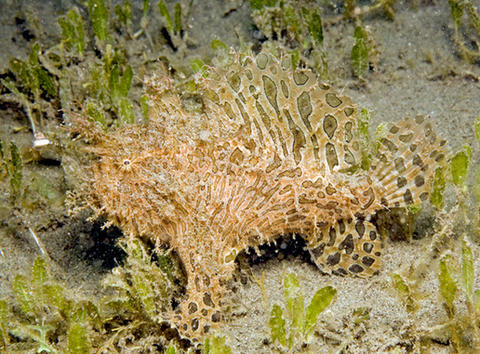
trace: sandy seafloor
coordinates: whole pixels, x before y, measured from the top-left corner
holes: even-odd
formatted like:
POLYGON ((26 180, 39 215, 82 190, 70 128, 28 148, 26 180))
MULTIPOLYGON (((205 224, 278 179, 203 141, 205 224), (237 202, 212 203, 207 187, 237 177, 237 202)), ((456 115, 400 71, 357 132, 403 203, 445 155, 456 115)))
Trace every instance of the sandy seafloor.
MULTIPOLYGON (((379 63, 375 72, 370 73, 363 84, 352 77, 349 55, 353 40, 353 24, 343 23, 325 28, 327 58, 332 82, 355 102, 372 112, 372 130, 380 123, 420 114, 429 115, 438 133, 447 139, 449 147, 455 151, 468 143, 472 148, 474 165, 479 163, 479 148, 474 136, 473 123, 480 114, 480 67, 461 60, 451 39, 452 25, 447 1, 418 1, 418 6, 401 1, 397 6, 396 18, 392 21, 379 15, 369 16, 364 19, 379 46, 379 63)), ((388 352, 420 352, 420 338, 433 327, 448 320, 439 300, 437 276, 438 259, 429 263, 419 289, 426 295, 419 301, 420 309, 410 316, 392 288, 389 273, 409 274, 431 247, 431 224, 424 238, 407 242, 394 242, 386 240, 383 252, 383 267, 380 275, 367 279, 323 275, 312 265, 297 257, 275 258, 249 268, 244 266, 240 272, 258 277, 265 271, 265 286, 268 296, 268 309, 266 309, 260 289, 250 276, 245 284, 237 284, 233 310, 222 330, 234 353, 268 353, 274 351, 266 323, 271 305, 283 301, 282 277, 289 272, 296 272, 309 302, 317 288, 330 284, 338 290, 336 301, 321 315, 314 334, 305 350, 314 353, 344 352, 349 353, 388 352), (371 308, 370 319, 355 327, 351 317, 353 310, 360 307, 371 308)), ((20 211, 9 208, 4 195, 7 186, 2 186, 0 198, 0 298, 12 296, 9 284, 17 273, 28 271, 39 250, 29 235, 27 227, 31 227, 37 234, 54 263, 55 275, 82 297, 100 298, 102 294, 101 279, 106 273, 112 256, 108 251, 110 242, 99 235, 98 228, 80 217, 70 218, 61 203, 37 210, 20 211)), ((186 51, 185 56, 209 53, 208 44, 215 37, 235 47, 241 42, 254 42, 258 34, 254 32, 247 1, 210 1, 194 1, 194 10, 188 22, 190 39, 197 44, 186 51)), ((22 1, 0 0, 0 72, 4 71, 11 57, 26 58, 30 44, 21 33, 23 29, 13 19, 21 13, 28 13, 38 20, 36 34, 44 45, 55 43, 59 31, 55 18, 76 1, 22 1)), ((32 143, 29 129, 17 130, 28 123, 21 111, 10 105, 0 105, 0 136, 3 141, 13 141, 22 149, 32 143)), ((28 164, 24 167, 27 175, 34 172, 48 178, 62 194, 69 187, 62 165, 47 165, 28 164)), ((428 337, 436 339, 427 346, 427 352, 448 353, 453 350, 447 338, 441 331, 428 337)), ((476 242, 474 248, 476 272, 480 274, 480 248, 476 242)), ((476 278, 476 288, 480 287, 480 277, 476 278)), ((138 9, 140 2, 132 1, 138 9)), ((459 303, 460 312, 465 308, 459 303)))

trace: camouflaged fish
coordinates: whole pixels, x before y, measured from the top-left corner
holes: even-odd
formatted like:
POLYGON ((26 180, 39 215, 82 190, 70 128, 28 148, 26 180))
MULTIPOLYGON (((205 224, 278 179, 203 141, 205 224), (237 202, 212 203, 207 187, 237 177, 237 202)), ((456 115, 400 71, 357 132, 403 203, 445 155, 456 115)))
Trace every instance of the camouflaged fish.
POLYGON ((403 120, 390 126, 381 141, 368 169, 360 168, 363 153, 356 107, 350 99, 337 93, 308 70, 293 70, 288 58, 278 59, 266 53, 255 56, 236 57, 231 64, 210 71, 207 78, 201 78, 197 88, 203 96, 203 113, 195 114, 184 110, 167 76, 150 78, 148 93, 151 102, 149 123, 122 127, 95 140, 93 149, 100 157, 90 168, 92 179, 90 198, 92 206, 133 237, 147 237, 173 248, 182 260, 188 279, 185 297, 170 317, 182 336, 194 341, 201 340, 212 327, 218 326, 222 316, 222 300, 226 292, 225 283, 231 278, 238 252, 271 241, 284 234, 294 234, 304 238, 313 260, 323 272, 343 275, 370 276, 380 269, 381 241, 376 227, 368 221, 370 216, 383 209, 418 203, 428 198, 434 166, 444 159, 443 142, 435 136, 430 124, 421 117, 403 120))

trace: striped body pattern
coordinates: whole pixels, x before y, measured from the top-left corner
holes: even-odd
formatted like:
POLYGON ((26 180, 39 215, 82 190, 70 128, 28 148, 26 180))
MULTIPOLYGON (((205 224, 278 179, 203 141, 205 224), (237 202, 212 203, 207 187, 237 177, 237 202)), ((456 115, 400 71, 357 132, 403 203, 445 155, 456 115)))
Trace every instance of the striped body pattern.
POLYGON ((96 139, 92 148, 100 157, 90 168, 92 175, 91 199, 94 208, 133 237, 149 237, 176 250, 183 263, 188 280, 186 296, 171 315, 171 320, 185 338, 199 340, 221 322, 225 284, 231 278, 238 252, 275 240, 279 235, 294 234, 305 238, 313 260, 323 272, 341 275, 370 276, 380 269, 381 241, 375 226, 367 220, 378 210, 418 203, 428 198, 435 163, 444 160, 443 141, 437 138, 430 124, 420 116, 392 124, 383 137, 367 170, 360 168, 364 149, 358 131, 357 108, 349 98, 338 94, 308 70, 293 70, 288 58, 278 59, 266 53, 255 56, 237 57, 228 65, 210 70, 208 77, 199 80, 198 88, 203 98, 203 113, 196 115, 184 110, 167 77, 150 79, 148 94, 151 102, 149 122, 143 125, 125 126, 96 139))

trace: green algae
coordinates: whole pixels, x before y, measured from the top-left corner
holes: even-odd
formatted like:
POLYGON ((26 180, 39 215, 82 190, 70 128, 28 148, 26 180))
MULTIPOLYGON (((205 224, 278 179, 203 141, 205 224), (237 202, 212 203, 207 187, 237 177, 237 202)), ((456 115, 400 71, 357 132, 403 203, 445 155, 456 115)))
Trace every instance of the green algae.
POLYGON ((10 152, 10 165, 8 170, 10 177, 10 184, 14 195, 18 195, 20 191, 21 184, 23 176, 23 165, 19 150, 14 142, 10 142, 9 148, 10 152))
POLYGON ((454 29, 453 39, 460 51, 461 56, 466 60, 473 63, 478 61, 480 58, 480 49, 478 45, 480 38, 480 17, 477 9, 472 1, 468 0, 448 0, 452 20, 454 29))
POLYGON ((352 48, 351 55, 351 60, 352 64, 353 72, 356 77, 363 77, 368 71, 369 67, 369 63, 368 42, 366 30, 360 25, 355 27, 354 33, 355 43, 352 48))
POLYGON ((407 312, 411 313, 417 310, 418 306, 415 300, 416 297, 415 294, 411 288, 403 278, 400 274, 395 273, 391 275, 392 285, 397 292, 400 298, 404 304, 407 312))
POLYGON ((88 0, 88 7, 92 28, 96 36, 100 41, 106 41, 109 37, 109 28, 110 22, 109 17, 109 13, 106 6, 104 0, 88 0))
POLYGON ((448 316, 452 318, 455 312, 454 309, 454 304, 453 304, 458 288, 455 282, 452 278, 452 270, 449 265, 451 258, 450 256, 444 256, 440 261, 439 269, 439 273, 438 277, 440 286, 440 293, 442 296, 448 316))
POLYGON ((446 186, 445 173, 444 169, 441 167, 437 167, 435 170, 433 185, 433 190, 430 199, 431 203, 440 211, 444 206, 443 201, 443 194, 445 190, 446 186))
POLYGON ((224 342, 226 342, 224 337, 216 336, 210 336, 205 340, 204 347, 204 353, 207 354, 231 354, 232 352, 231 348, 224 342))
POLYGON ((164 19, 166 23, 166 26, 169 31, 173 31, 174 26, 173 23, 172 18, 168 9, 164 1, 162 0, 160 0, 157 5, 160 13, 164 19))
POLYGON ((290 273, 285 276, 283 281, 284 291, 284 305, 273 304, 268 324, 270 328, 271 338, 274 344, 277 340, 282 346, 290 351, 301 343, 307 341, 311 334, 320 314, 331 304, 337 292, 333 287, 327 286, 320 289, 315 293, 310 303, 305 308, 305 299, 297 277, 294 273, 290 273))
POLYGON ((25 350, 34 349, 38 352, 44 351, 53 353, 62 352, 68 348, 83 348, 83 351, 71 351, 75 353, 88 352, 90 349, 87 332, 92 332, 99 319, 97 307, 91 302, 83 300, 74 300, 69 297, 65 288, 59 283, 53 279, 48 268, 48 261, 44 258, 37 258, 33 264, 30 276, 16 275, 12 285, 16 303, 22 312, 19 316, 4 300, 2 304, 2 319, 11 319, 2 323, 3 348, 7 350, 25 350), (64 335, 68 336, 68 344, 57 340, 64 335), (24 340, 19 342, 13 340, 13 335, 24 340))
POLYGON ((71 296, 64 286, 53 278, 49 269, 50 261, 45 258, 37 258, 34 262, 29 276, 18 274, 11 285, 15 298, 13 305, 9 305, 6 301, 0 301, 0 347, 10 351, 19 349, 26 350, 33 348, 39 352, 44 351, 55 353, 67 352, 78 353, 86 353, 92 351, 92 346, 108 348, 115 348, 119 339, 115 333, 122 333, 139 330, 140 320, 149 322, 159 332, 162 324, 158 320, 160 313, 166 309, 171 298, 168 293, 173 291, 173 286, 169 279, 178 279, 180 275, 172 273, 175 265, 158 255, 159 265, 152 263, 151 258, 139 243, 133 241, 124 246, 129 255, 124 266, 120 267, 105 279, 104 285, 110 289, 110 294, 98 304, 71 296), (116 322, 119 315, 123 315, 126 321, 116 322), (22 338, 19 342, 14 340, 15 337, 22 338), (19 315, 17 309, 22 310, 19 315))
POLYGON ((451 170, 453 181, 458 187, 463 187, 465 183, 467 175, 469 164, 471 157, 471 151, 470 147, 466 146, 464 150, 456 153, 453 157, 451 161, 451 170))
POLYGON ((69 50, 75 48, 79 55, 82 55, 85 49, 85 33, 83 20, 76 7, 68 12, 66 16, 58 18, 58 22, 62 31, 63 42, 66 49, 69 50))
POLYGON ((453 258, 451 255, 446 255, 440 260, 440 264, 438 277, 440 285, 440 293, 442 297, 444 308, 450 321, 445 323, 446 330, 450 333, 454 346, 460 353, 471 349, 480 348, 480 334, 478 328, 478 322, 480 314, 478 310, 477 294, 480 292, 480 289, 474 289, 475 284, 475 274, 473 262, 474 257, 468 238, 464 235, 460 250, 461 256, 453 258), (466 304, 467 310, 467 314, 463 314, 459 311, 457 303, 459 299, 466 304))

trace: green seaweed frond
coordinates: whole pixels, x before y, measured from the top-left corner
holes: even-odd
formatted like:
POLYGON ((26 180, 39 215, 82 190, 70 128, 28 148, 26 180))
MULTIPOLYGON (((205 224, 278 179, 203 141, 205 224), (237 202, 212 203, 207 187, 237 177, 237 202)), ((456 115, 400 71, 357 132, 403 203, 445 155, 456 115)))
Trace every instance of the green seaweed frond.
POLYGON ((166 27, 171 33, 173 30, 173 23, 172 18, 168 9, 164 1, 162 0, 160 0, 157 5, 160 13, 164 19, 166 23, 166 27))
POLYGON ((456 283, 453 279, 452 275, 453 271, 450 264, 451 256, 446 255, 440 261, 438 278, 440 286, 440 293, 444 301, 444 305, 448 315, 452 319, 455 313, 454 302, 458 289, 456 283))
POLYGON ((230 354, 232 353, 232 349, 227 345, 226 346, 226 341, 224 337, 216 336, 214 335, 207 338, 206 339, 204 345, 203 352, 206 354, 230 354))
POLYGON ((465 181, 467 176, 468 168, 471 157, 471 149, 469 146, 465 146, 463 151, 460 151, 454 155, 451 161, 451 167, 450 165, 453 181, 457 187, 465 188, 465 181))
POLYGON ((105 116, 110 107, 115 113, 117 117, 117 125, 124 124, 131 124, 135 122, 135 116, 133 110, 133 105, 129 97, 130 90, 133 78, 133 70, 122 51, 114 49, 111 45, 106 44, 105 55, 102 61, 102 65, 98 65, 91 69, 90 81, 88 86, 90 97, 87 101, 87 115, 94 120, 100 122, 104 127, 106 123, 105 116))
POLYGON ((64 45, 67 50, 71 50, 74 47, 78 54, 82 55, 85 48, 85 35, 84 24, 81 16, 77 8, 73 8, 68 12, 66 16, 58 18, 58 22, 61 28, 62 32, 62 36, 64 45))
POLYGON ((155 251, 156 262, 152 260, 152 256, 147 250, 140 240, 126 239, 121 244, 127 255, 126 261, 123 266, 115 268, 112 273, 105 278, 104 283, 105 286, 115 291, 115 295, 109 297, 103 300, 110 312, 118 314, 123 313, 132 313, 135 317, 146 318, 154 322, 163 317, 163 314, 170 310, 170 301, 172 297, 176 292, 176 288, 173 284, 174 279, 179 278, 178 270, 172 262, 170 257, 159 250, 155 251))
POLYGON ((68 351, 76 353, 88 353, 91 349, 89 335, 95 328, 99 330, 102 324, 97 307, 90 301, 76 301, 67 296, 64 288, 51 277, 46 258, 39 257, 34 261, 31 272, 31 276, 17 275, 13 282, 13 292, 15 296, 16 305, 22 310, 20 315, 8 307, 5 301, 0 301, 0 336, 7 351, 28 350, 33 349, 37 352, 59 353, 68 351), (21 341, 13 341, 11 335, 21 339, 21 341), (63 337, 67 340, 58 340, 63 337))
MULTIPOLYGON (((175 3, 173 10, 170 10, 164 0, 160 0, 157 5, 159 11, 164 21, 164 25, 169 35, 170 39, 175 47, 179 47, 182 41, 184 25, 182 23, 183 19, 182 10, 182 6, 180 2, 175 3)), ((189 6, 191 8, 191 2, 189 6)))
POLYGON ((274 344, 277 340, 282 346, 286 346, 287 342, 286 327, 286 322, 283 316, 283 312, 282 307, 274 303, 270 314, 269 325, 271 333, 271 339, 274 344))
MULTIPOLYGON (((10 70, 14 75, 16 80, 14 85, 17 87, 20 92, 26 95, 31 95, 35 101, 39 101, 42 93, 51 97, 56 97, 57 92, 55 79, 41 64, 39 60, 39 55, 41 51, 39 43, 35 43, 30 50, 28 61, 23 61, 15 58, 10 61, 10 70)), ((6 79, 1 82, 10 89, 11 87, 6 79)), ((10 90, 15 94, 14 90, 10 90)))
POLYGON ((475 281, 474 256, 471 243, 467 236, 463 235, 461 242, 460 253, 459 257, 452 254, 447 254, 440 259, 438 277, 441 297, 443 302, 443 305, 449 319, 445 324, 453 345, 458 352, 464 352, 473 349, 480 349, 480 334, 479 330, 480 308, 479 304, 480 294, 480 289, 475 289, 475 281), (465 302, 467 310, 466 314, 462 313, 457 307, 459 298, 463 298, 461 302, 465 302))
POLYGON ((114 11, 117 17, 119 22, 125 26, 126 26, 131 22, 132 16, 132 11, 131 4, 130 0, 125 0, 123 6, 120 4, 115 5, 114 11))
POLYGON ((352 64, 353 72, 355 76, 361 78, 368 72, 369 66, 369 53, 367 33, 365 29, 362 25, 355 26, 354 35, 355 43, 352 48, 351 55, 351 60, 352 64))
POLYGON ((57 102, 59 84, 53 68, 45 64, 43 60, 44 56, 39 43, 34 43, 31 48, 28 60, 24 61, 16 58, 11 59, 9 65, 10 74, 4 79, 0 79, 1 84, 6 88, 7 94, 1 95, 1 100, 14 102, 23 108, 28 119, 35 139, 33 145, 36 143, 36 139, 40 136, 45 137, 36 129, 37 123, 43 117, 54 117, 58 107, 56 106, 57 102))
POLYGON ((397 291, 398 295, 404 304, 407 312, 411 313, 417 310, 418 306, 416 299, 416 295, 414 291, 401 275, 397 273, 393 273, 391 276, 391 280, 393 288, 397 291))
POLYGON ((88 0, 88 8, 91 24, 96 37, 100 41, 104 41, 109 39, 109 25, 110 21, 109 16, 109 12, 103 0, 88 0))
POLYGON ((222 41, 218 39, 213 39, 211 42, 211 48, 216 51, 217 50, 228 50, 228 46, 222 41))
POLYGON ((194 73, 199 73, 204 77, 206 77, 208 75, 208 71, 202 59, 198 58, 193 58, 191 59, 190 60, 190 65, 194 73))
POLYGON ((443 194, 446 187, 445 170, 441 167, 437 167, 435 170, 433 182, 433 188, 430 198, 431 203, 439 210, 443 208, 443 194))
MULTIPOLYGON (((104 283, 109 291, 107 295, 98 306, 91 301, 75 298, 69 295, 69 291, 52 278, 47 259, 39 257, 34 261, 30 276, 18 274, 11 285, 16 300, 12 307, 5 301, 0 300, 0 351, 13 352, 30 350, 53 353, 90 353, 94 348, 109 351, 116 350, 122 337, 134 333, 145 338, 145 346, 155 347, 156 344, 164 342, 161 324, 171 307, 172 295, 179 296, 181 290, 173 282, 181 278, 180 269, 166 252, 155 251, 152 255, 139 240, 124 240, 122 244, 127 254, 124 266, 115 268, 105 279, 104 283), (152 333, 159 334, 152 337, 152 333)), ((214 341, 214 348, 218 348, 221 343, 214 341)), ((174 344, 170 342, 172 349, 174 344)))
POLYGON ((323 42, 324 38, 323 29, 322 19, 317 9, 314 9, 311 11, 305 7, 302 7, 302 12, 307 24, 308 31, 314 42, 316 46, 323 46, 323 42))
POLYGON ((18 147, 12 142, 10 142, 10 155, 11 157, 8 171, 10 176, 10 184, 14 194, 18 195, 20 191, 21 183, 23 175, 22 171, 23 167, 21 156, 18 147))
POLYGON ((301 290, 297 276, 293 273, 288 273, 284 279, 284 307, 274 303, 270 314, 269 325, 273 342, 278 341, 282 347, 286 347, 290 350, 298 344, 300 339, 307 341, 313 330, 320 314, 331 304, 336 294, 336 289, 330 286, 323 287, 315 293, 309 305, 305 308, 305 302, 302 290, 301 290))
POLYGON ((86 328, 78 323, 74 323, 69 329, 67 334, 68 340, 68 351, 71 353, 86 354, 90 352, 90 345, 88 336, 86 328))
POLYGON ((460 51, 461 56, 466 60, 470 62, 477 62, 480 58, 480 17, 477 9, 471 0, 448 0, 450 8, 450 12, 454 28, 453 39, 460 51))

